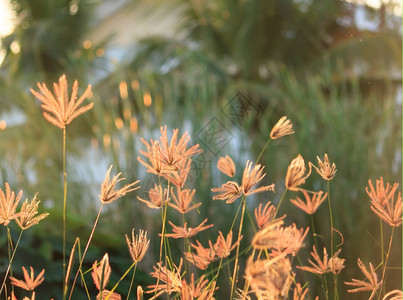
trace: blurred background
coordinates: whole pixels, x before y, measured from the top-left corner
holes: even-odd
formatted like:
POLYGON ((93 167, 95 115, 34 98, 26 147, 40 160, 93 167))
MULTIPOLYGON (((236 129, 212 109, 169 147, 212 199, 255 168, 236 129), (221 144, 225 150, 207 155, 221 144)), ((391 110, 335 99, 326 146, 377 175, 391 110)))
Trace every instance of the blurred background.
MULTIPOLYGON (((67 127, 68 221, 69 250, 76 236, 86 243, 100 204, 98 198, 101 183, 110 164, 131 182, 140 178, 142 188, 105 208, 85 262, 88 267, 108 251, 112 266, 111 287, 131 264, 124 238, 134 228, 148 230, 152 240, 151 250, 136 272, 136 283, 144 287, 153 282, 148 275, 158 258, 160 217, 136 199, 137 194, 144 199, 154 180, 136 160, 140 150, 145 148, 139 137, 158 139, 161 125, 189 132, 192 144, 198 143, 204 152, 194 159, 187 186, 196 189, 196 200, 203 203, 193 225, 206 218, 216 226, 210 231, 214 238, 217 231, 228 231, 238 205, 212 200, 210 188, 220 186, 227 179, 216 170, 217 157, 231 155, 238 168, 236 180, 240 180, 246 161, 256 159, 267 140, 271 129, 281 116, 286 115, 294 123, 295 134, 272 142, 261 159, 267 173, 263 183, 276 183, 277 194, 259 194, 247 201, 252 216, 255 205, 269 200, 277 204, 284 190, 284 179, 288 165, 299 154, 315 164, 326 152, 339 169, 330 186, 335 228, 343 234, 342 257, 346 258, 347 267, 341 272, 339 281, 340 299, 365 299, 366 293, 347 295, 344 281, 362 277, 356 263, 358 257, 377 266, 380 261, 379 221, 370 209, 370 201, 365 191, 369 178, 373 183, 382 176, 386 182, 401 182, 402 178, 402 68, 402 7, 400 1, 389 0, 219 0, 215 1, 99 0, 1 0, 0 5, 0 183, 9 182, 13 190, 24 190, 23 198, 32 198, 37 191, 44 210, 51 212, 49 217, 24 233, 14 264, 14 276, 21 276, 21 266, 33 265, 36 271, 46 268, 45 283, 36 291, 42 300, 61 295, 61 246, 63 189, 62 170, 62 132, 44 120, 39 102, 29 91, 39 81, 49 85, 65 73, 70 83, 77 78, 82 92, 89 83, 93 85, 94 108, 67 127)), ((401 289, 401 226, 395 231, 394 244, 386 279, 387 289, 401 289)), ((287 201, 301 194, 288 192, 282 210, 298 227, 310 226, 310 219, 287 201)), ((322 205, 315 217, 322 245, 329 247, 329 219, 326 205, 322 205)), ((0 235, 0 271, 3 275, 8 265, 5 229, 0 235)), ((307 189, 327 189, 323 180, 315 172, 306 184, 307 189)), ((308 276, 312 293, 322 295, 319 277, 308 276)), ((306 265, 312 242, 309 238, 300 263, 306 265)), ((253 233, 248 218, 245 227, 245 248, 253 233)), ((218 293, 224 300, 228 287, 224 280, 218 293)), ((130 283, 130 277, 117 290, 125 294, 130 283)), ((385 244, 390 236, 390 227, 384 224, 385 244)), ((86 299, 77 285, 77 299, 86 299)), ((18 237, 18 228, 12 228, 12 235, 18 237)), ((335 244, 342 243, 337 234, 335 244)), ((209 237, 199 237, 204 243, 209 237)))

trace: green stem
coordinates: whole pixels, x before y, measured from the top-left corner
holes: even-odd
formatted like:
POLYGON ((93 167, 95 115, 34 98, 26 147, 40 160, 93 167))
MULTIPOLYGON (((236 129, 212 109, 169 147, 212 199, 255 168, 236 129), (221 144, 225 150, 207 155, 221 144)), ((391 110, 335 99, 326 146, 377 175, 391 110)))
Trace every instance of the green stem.
POLYGON ((310 214, 310 217, 312 229, 312 235, 314 240, 315 248, 319 250, 317 239, 316 234, 317 236, 317 233, 315 227, 314 218, 313 214, 310 214))
POLYGON ((129 297, 133 286, 136 270, 137 264, 133 271, 131 282, 128 293, 127 298, 127 300, 129 300, 129 297))
POLYGON ((82 270, 82 265, 87 251, 89 247, 91 241, 93 237, 95 230, 96 227, 99 220, 100 216, 104 203, 102 203, 95 221, 90 235, 88 241, 84 250, 82 258, 80 260, 79 267, 76 273, 71 289, 69 297, 69 300, 71 299, 75 284, 79 274, 82 270))
MULTIPOLYGON (((63 290, 64 292, 66 289, 65 281, 66 271, 66 218, 67 196, 67 183, 66 162, 66 129, 64 126, 63 131, 63 183, 64 188, 63 197, 63 281, 64 285, 63 290)), ((66 295, 67 294, 63 293, 63 300, 65 299, 66 295)))
POLYGON ((382 281, 382 288, 380 291, 378 299, 380 299, 382 294, 382 289, 383 291, 383 295, 385 292, 385 275, 388 261, 391 249, 393 238, 394 231, 395 227, 393 225, 392 227, 391 236, 390 238, 388 250, 387 255, 386 253, 385 263, 383 267, 382 278, 381 283, 382 281))
POLYGON ((271 137, 266 143, 262 149, 256 161, 256 165, 258 163, 261 157, 266 149, 270 143, 271 141, 271 137))
MULTIPOLYGON (((119 280, 114 286, 109 293, 105 299, 106 300, 108 300, 114 291, 118 286, 120 283, 127 275, 131 270, 134 266, 135 267, 134 272, 135 273, 137 265, 137 261, 135 261, 127 270, 122 276, 119 280)), ((134 278, 134 275, 133 276, 134 278)))
MULTIPOLYGON (((9 271, 12 277, 12 268, 11 270, 12 262, 13 260, 17 249, 20 241, 21 239, 22 234, 24 230, 23 228, 20 233, 17 241, 12 254, 10 259, 10 256, 9 259, 9 264, 7 269, 6 272, 2 285, 0 291, 0 296, 4 288, 6 283, 6 278, 7 280, 9 271)), ((8 231, 8 226, 7 229, 8 231)))
POLYGON ((273 219, 275 219, 279 210, 283 200, 285 196, 288 189, 286 188, 281 197, 278 205, 275 212, 273 219))
MULTIPOLYGON (((333 221, 333 217, 331 204, 330 195, 330 184, 328 180, 327 183, 327 188, 328 202, 329 210, 331 233, 330 231, 331 237, 331 257, 333 257, 334 253, 334 238, 333 227, 334 229, 333 221)), ((339 298, 338 295, 337 277, 336 274, 333 273, 334 289, 334 298, 335 300, 339 298)))
MULTIPOLYGON (((233 296, 236 289, 236 283, 235 285, 236 280, 238 264, 238 257, 240 245, 240 243, 238 243, 236 249, 236 255, 233 274, 231 290, 231 295, 230 299, 233 299, 233 296)), ((237 240, 239 241, 241 237, 241 234, 243 225, 243 221, 245 212, 246 202, 245 196, 243 196, 242 199, 242 203, 243 203, 241 216, 239 230, 238 234, 238 238, 237 240)))

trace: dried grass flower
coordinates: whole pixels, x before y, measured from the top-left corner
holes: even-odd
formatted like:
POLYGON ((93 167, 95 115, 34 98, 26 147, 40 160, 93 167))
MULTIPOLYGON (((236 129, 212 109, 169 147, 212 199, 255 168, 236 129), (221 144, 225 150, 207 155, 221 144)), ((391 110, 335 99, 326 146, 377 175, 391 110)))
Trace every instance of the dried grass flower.
POLYGON ((214 299, 213 296, 215 289, 215 282, 208 284, 209 282, 203 274, 197 281, 195 281, 193 272, 190 279, 190 283, 187 283, 186 280, 182 280, 181 300, 207 300, 214 299))
POLYGON ((139 184, 139 180, 136 181, 130 184, 125 185, 121 188, 120 189, 116 189, 116 184, 121 181, 126 179, 124 178, 119 178, 121 174, 122 173, 119 173, 112 178, 112 180, 110 180, 110 173, 113 166, 114 165, 111 165, 106 174, 103 182, 101 188, 101 193, 99 196, 101 202, 104 203, 110 203, 122 197, 128 193, 137 189, 141 187, 140 186, 134 187, 138 182, 139 184))
POLYGON ((44 269, 38 274, 36 278, 35 279, 34 272, 34 271, 32 267, 30 267, 30 274, 28 274, 28 271, 24 268, 26 267, 22 267, 24 278, 24 280, 19 280, 14 277, 10 277, 12 286, 13 285, 19 287, 28 291, 32 291, 37 287, 44 281, 44 277, 45 269, 44 269))
POLYGON ((141 261, 145 255, 149 247, 150 241, 147 237, 147 231, 141 230, 137 236, 134 235, 135 229, 132 229, 132 236, 131 241, 127 235, 125 235, 130 254, 133 260, 133 261, 137 263, 141 261))
POLYGON ((113 292, 110 291, 106 289, 102 290, 103 291, 98 294, 96 299, 99 300, 106 300, 104 299, 113 300, 121 300, 122 298, 120 294, 113 292))
POLYGON ((42 213, 38 215, 38 206, 40 202, 41 201, 37 200, 37 195, 35 195, 33 199, 29 202, 28 203, 28 199, 23 203, 21 207, 21 213, 23 214, 16 218, 16 221, 19 227, 24 230, 29 228, 30 227, 39 223, 42 219, 46 218, 49 214, 50 213, 42 213))
POLYGON ((222 193, 217 195, 213 196, 213 200, 225 200, 228 204, 233 202, 237 199, 242 196, 243 191, 241 187, 239 187, 238 183, 237 183, 233 181, 228 181, 219 188, 212 188, 211 191, 219 193, 222 193))
POLYGON ((283 257, 279 259, 272 259, 258 260, 254 261, 250 258, 247 263, 245 271, 245 278, 247 282, 249 282, 251 289, 256 295, 258 299, 282 299, 287 295, 292 282, 291 271, 292 270, 290 260, 283 257))
POLYGON ((6 181, 5 186, 5 193, 0 188, 0 224, 2 224, 6 227, 10 222, 10 221, 24 215, 26 214, 21 212, 17 213, 16 210, 22 195, 22 191, 21 189, 17 196, 15 194, 13 190, 12 192, 9 185, 6 181))
POLYGON ((182 289, 181 268, 182 268, 183 260, 181 259, 178 267, 175 266, 175 264, 172 264, 172 270, 168 269, 166 266, 162 266, 162 263, 160 262, 157 263, 157 267, 154 266, 154 272, 151 273, 151 276, 158 279, 159 282, 157 284, 148 286, 149 290, 145 293, 156 293, 156 296, 158 296, 165 292, 169 294, 173 292, 180 293, 182 289), (163 284, 160 284, 162 280, 163 284))
POLYGON ((192 161, 189 157, 189 159, 182 160, 178 165, 178 170, 174 171, 171 171, 167 173, 162 173, 160 174, 179 189, 184 187, 186 181, 191 168, 191 165, 192 161))
POLYGON ((325 180, 329 181, 333 179, 337 171, 335 163, 330 164, 327 153, 326 155, 325 153, 323 161, 317 156, 318 163, 318 167, 317 167, 314 165, 313 165, 316 170, 321 177, 325 180))
POLYGON ((252 170, 252 162, 248 161, 247 162, 243 173, 242 184, 242 189, 245 196, 260 192, 269 191, 274 191, 274 184, 267 186, 260 187, 253 190, 251 189, 256 185, 264 178, 266 174, 262 172, 264 168, 265 167, 259 164, 255 165, 252 170))
POLYGON ((216 253, 211 241, 209 241, 210 247, 208 248, 203 247, 199 241, 196 241, 196 244, 191 244, 191 245, 196 251, 196 253, 188 252, 184 253, 187 260, 193 264, 198 268, 202 270, 205 270, 211 262, 215 260, 216 256, 216 253))
POLYGON ((241 235, 240 239, 233 244, 232 243, 232 229, 227 235, 225 239, 221 231, 219 231, 219 235, 215 244, 214 245, 214 249, 217 257, 224 258, 229 256, 231 252, 240 242, 243 237, 242 235, 241 235))
POLYGON ((315 246, 313 246, 313 252, 311 252, 312 257, 314 258, 315 262, 310 259, 308 260, 313 267, 301 266, 297 266, 299 269, 320 275, 330 272, 334 274, 338 274, 345 267, 344 265, 345 259, 341 259, 337 257, 341 250, 338 250, 329 260, 326 248, 323 248, 323 261, 319 256, 315 246))
POLYGON ((300 283, 297 283, 295 287, 294 286, 293 300, 304 300, 308 292, 308 286, 304 287, 302 287, 300 283))
POLYGON ((401 290, 393 290, 384 295, 386 296, 384 296, 382 299, 383 300, 403 300, 403 291, 401 290))
POLYGON ((193 203, 193 197, 195 193, 195 190, 186 189, 182 190, 178 188, 177 191, 177 197, 175 194, 173 189, 171 189, 171 193, 175 203, 169 203, 169 205, 179 212, 183 214, 184 214, 194 209, 198 208, 201 204, 200 202, 192 205, 191 206, 189 205, 193 203))
POLYGON ((165 203, 170 201, 168 189, 163 189, 161 185, 159 185, 155 184, 153 189, 149 189, 149 196, 150 200, 145 200, 139 197, 137 197, 139 201, 146 203, 149 208, 155 209, 159 209, 165 205, 165 203))
POLYGON ((309 170, 307 174, 305 174, 306 172, 305 162, 303 158, 299 153, 296 158, 292 160, 288 168, 286 176, 285 183, 286 188, 293 191, 297 191, 301 189, 302 188, 299 188, 300 185, 305 183, 306 179, 310 176, 311 172, 311 165, 309 165, 309 170))
POLYGON ((274 219, 276 211, 276 206, 272 205, 270 201, 268 201, 262 211, 262 203, 259 204, 258 208, 255 208, 255 217, 257 224, 260 229, 271 223, 274 219))
POLYGON ((285 116, 284 116, 280 118, 280 119, 275 125, 271 131, 270 136, 271 139, 277 139, 287 135, 290 135, 294 133, 292 126, 293 128, 293 126, 290 120, 285 116))
POLYGON ((205 230, 213 226, 213 224, 208 225, 204 225, 207 221, 207 217, 201 224, 194 228, 188 227, 187 226, 187 222, 184 223, 183 227, 178 226, 174 225, 170 220, 169 223, 173 228, 172 231, 175 233, 170 233, 164 235, 167 237, 171 237, 176 239, 181 238, 189 238, 199 233, 200 232, 205 230))
POLYGON ((77 101, 78 85, 77 79, 73 84, 71 96, 69 101, 67 78, 63 74, 59 79, 59 83, 53 83, 54 94, 50 91, 44 83, 37 83, 40 92, 31 89, 32 94, 42 102, 42 107, 44 111, 43 115, 47 121, 61 129, 63 129, 75 119, 75 118, 89 110, 93 107, 93 103, 80 107, 84 100, 91 95, 91 86, 90 84, 78 100, 77 101))
POLYGON ((352 282, 345 282, 346 285, 349 285, 355 287, 355 288, 346 291, 350 292, 348 293, 353 293, 366 291, 370 291, 371 293, 370 298, 369 296, 368 300, 372 300, 375 296, 376 292, 381 286, 382 281, 378 282, 377 274, 375 273, 375 269, 371 263, 369 263, 370 270, 369 271, 358 257, 358 265, 360 269, 365 276, 368 281, 369 282, 362 280, 352 279, 352 282))
POLYGON ((158 141, 151 140, 150 143, 146 142, 142 137, 141 140, 147 147, 147 152, 140 150, 140 153, 145 156, 148 160, 149 161, 148 163, 139 156, 138 157, 138 161, 142 164, 147 168, 147 172, 155 174, 160 176, 161 175, 168 172, 161 162, 158 157, 159 153, 159 148, 158 141))
POLYGON ((220 157, 217 164, 217 168, 223 173, 230 177, 234 177, 235 175, 236 170, 235 165, 232 159, 228 155, 224 157, 220 157))
MULTIPOLYGON (((202 152, 202 151, 197 144, 189 148, 187 148, 190 138, 187 132, 184 133, 178 141, 178 129, 174 129, 170 142, 167 134, 167 126, 163 126, 165 127, 160 127, 161 136, 159 141, 155 141, 151 140, 148 147, 148 152, 140 152, 144 155, 153 163, 154 160, 160 163, 159 172, 165 171, 165 172, 175 171, 179 170, 181 162, 189 158, 194 155, 202 152)), ((139 157, 139 160, 149 168, 152 167, 144 162, 143 163, 139 157)))
POLYGON ((107 253, 106 252, 99 264, 98 265, 98 261, 95 261, 92 267, 93 267, 91 274, 95 285, 98 290, 104 290, 109 281, 109 280, 111 273, 111 268, 109 262, 109 257, 107 253))
POLYGON ((265 227, 256 233, 252 241, 252 245, 257 249, 274 249, 278 253, 292 254, 295 255, 303 245, 303 242, 309 230, 309 226, 305 231, 303 228, 299 229, 298 230, 295 224, 285 227, 280 226, 283 221, 279 220, 271 225, 265 227))
POLYGON ((295 199, 289 199, 291 200, 289 201, 302 210, 306 213, 311 215, 314 214, 323 201, 327 198, 327 193, 323 194, 323 190, 316 193, 313 193, 312 198, 311 197, 307 191, 303 190, 302 192, 303 192, 305 198, 305 202, 298 197, 295 199))
POLYGON ((285 223, 282 219, 276 219, 269 223, 267 224, 255 234, 252 240, 252 246, 256 249, 269 249, 276 248, 278 244, 278 231, 279 227, 285 223))
POLYGON ((376 215, 387 223, 391 226, 397 227, 402 224, 402 200, 400 191, 395 199, 395 194, 398 187, 398 182, 391 185, 388 182, 385 188, 382 176, 380 180, 376 180, 376 190, 374 187, 370 179, 369 182, 369 187, 370 188, 366 187, 366 191, 368 195, 371 199, 371 209, 376 215))

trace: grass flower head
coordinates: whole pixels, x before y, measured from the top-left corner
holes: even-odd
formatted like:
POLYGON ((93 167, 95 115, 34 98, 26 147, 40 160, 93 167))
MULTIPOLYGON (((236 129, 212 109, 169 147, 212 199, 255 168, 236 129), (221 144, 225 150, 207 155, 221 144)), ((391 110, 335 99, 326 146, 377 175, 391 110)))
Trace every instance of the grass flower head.
POLYGON ((112 178, 112 180, 110 180, 110 173, 113 166, 111 165, 106 174, 103 182, 101 188, 101 193, 99 196, 101 202, 104 203, 110 203, 120 198, 128 193, 137 189, 141 187, 139 186, 133 187, 140 181, 138 180, 130 184, 128 184, 119 189, 116 189, 116 184, 121 181, 126 179, 124 178, 119 178, 121 174, 122 173, 119 173, 112 178))
POLYGON ((93 107, 93 103, 88 104, 80 107, 84 100, 91 95, 91 86, 90 84, 78 100, 77 101, 78 85, 77 79, 74 83, 69 101, 67 78, 63 74, 59 79, 59 83, 53 83, 54 94, 50 91, 44 83, 37 83, 40 92, 31 89, 32 94, 42 102, 42 107, 44 111, 43 115, 48 122, 62 129, 72 122, 75 118, 89 110, 93 107))
POLYGON ((280 118, 280 119, 275 125, 271 131, 270 136, 271 139, 277 139, 287 135, 290 135, 294 133, 293 128, 293 126, 290 120, 285 116, 284 116, 280 118))
POLYGON ((24 280, 19 280, 13 277, 10 277, 12 286, 13 285, 19 287, 28 291, 32 291, 41 284, 44 280, 44 275, 45 271, 44 269, 38 274, 36 278, 35 279, 34 272, 34 271, 32 267, 30 267, 30 274, 28 274, 28 271, 24 268, 26 267, 22 267, 24 276, 24 280))

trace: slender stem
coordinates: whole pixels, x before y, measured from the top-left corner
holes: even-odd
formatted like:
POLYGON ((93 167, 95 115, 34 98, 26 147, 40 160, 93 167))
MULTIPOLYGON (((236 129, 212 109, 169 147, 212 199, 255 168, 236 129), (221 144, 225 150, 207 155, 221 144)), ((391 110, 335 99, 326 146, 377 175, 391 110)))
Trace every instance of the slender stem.
MULTIPOLYGON (((167 198, 164 204, 162 219, 162 228, 160 245, 159 262, 162 262, 162 254, 163 248, 165 245, 166 248, 166 244, 164 245, 165 233, 166 222, 167 212, 168 202, 170 191, 170 181, 168 176, 167 192, 168 190, 167 197, 167 198)), ((156 294, 158 286, 160 279, 160 273, 159 271, 158 275, 156 287, 156 291, 154 295, 155 297, 156 295, 156 294)), ((167 251, 165 247, 165 266, 166 264, 167 251)), ((168 287, 168 282, 167 284, 167 289, 168 287)))
MULTIPOLYGON (((333 221, 333 217, 331 204, 330 195, 330 184, 328 180, 327 182, 327 186, 328 204, 329 208, 330 224, 331 229, 330 227, 331 233, 330 231, 331 237, 331 257, 333 257, 334 253, 334 238, 333 227, 334 229, 333 221)), ((337 277, 336 274, 333 273, 334 289, 334 298, 335 300, 339 298, 338 295, 337 277)))
MULTIPOLYGON (((231 295, 230 299, 233 299, 233 295, 235 291, 236 287, 236 283, 235 285, 236 280, 238 264, 238 257, 240 245, 240 243, 238 243, 236 248, 236 252, 234 268, 232 282, 231 291, 231 295)), ((242 229, 243 225, 243 221, 245 212, 246 203, 245 196, 244 197, 243 195, 242 200, 243 203, 241 216, 239 229, 238 236, 238 241, 240 240, 241 236, 242 229)))
MULTIPOLYGON (((65 280, 66 272, 66 218, 67 196, 67 183, 66 162, 66 129, 64 126, 63 131, 63 183, 64 188, 63 197, 63 284, 64 282, 63 292, 66 288, 65 280)), ((67 294, 63 293, 63 299, 65 299, 66 295, 67 294)))
POLYGON ((9 264, 7 269, 6 272, 2 285, 0 291, 0 296, 5 286, 7 277, 8 277, 8 273, 12 274, 11 266, 17 249, 24 229, 22 229, 20 233, 17 241, 10 259, 9 260, 9 264))
POLYGON ((325 289, 325 294, 326 300, 330 299, 329 298, 328 293, 328 287, 327 283, 326 276, 325 274, 322 275, 323 277, 325 289))
MULTIPOLYGON (((250 284, 249 280, 246 280, 244 286, 242 298, 242 300, 246 299, 246 296, 248 292, 250 284)), ((254 247, 252 253, 250 257, 251 257, 253 261, 254 257, 256 249, 254 247)))
POLYGON ((135 267, 133 272, 131 281, 130 286, 128 291, 127 300, 129 300, 129 298, 133 285, 136 271, 136 267, 135 267))
MULTIPOLYGON (((382 278, 381 283, 382 281, 382 290, 385 290, 385 275, 388 261, 391 249, 393 238, 394 231, 395 227, 393 225, 392 228, 391 235, 389 243, 388 251, 385 258, 385 262, 383 267, 382 278)), ((381 297, 382 292, 380 291, 378 299, 382 298, 381 297)))
POLYGON ((105 299, 106 300, 108 300, 114 291, 118 286, 120 283, 127 275, 131 270, 134 266, 135 267, 134 272, 135 273, 137 266, 138 261, 135 261, 126 271, 121 277, 117 283, 114 286, 109 293, 105 299))
POLYGON ((81 259, 80 262, 79 267, 76 273, 71 289, 69 297, 69 299, 71 299, 75 284, 79 273, 80 273, 85 256, 88 249, 91 241, 93 237, 95 230, 96 227, 99 220, 100 216, 104 203, 102 203, 95 221, 90 235, 81 259))
POLYGON ((315 246, 318 250, 319 249, 316 235, 317 235, 316 229, 315 227, 314 218, 313 214, 310 214, 310 217, 312 229, 312 234, 314 241, 315 246))
MULTIPOLYGON (((7 244, 8 252, 8 256, 10 268, 10 276, 13 277, 12 268, 11 258, 12 254, 11 254, 13 246, 12 245, 12 240, 9 227, 7 224, 6 228, 7 232, 7 239, 8 243, 7 244)), ((12 290, 12 293, 14 293, 14 285, 11 286, 12 290)))
POLYGON ((275 211, 275 213, 273 219, 275 219, 279 210, 280 207, 285 196, 288 189, 286 188, 281 197, 278 205, 275 211))
POLYGON ((256 161, 256 165, 258 163, 261 157, 271 141, 271 138, 269 138, 269 139, 264 146, 261 151, 256 161))

